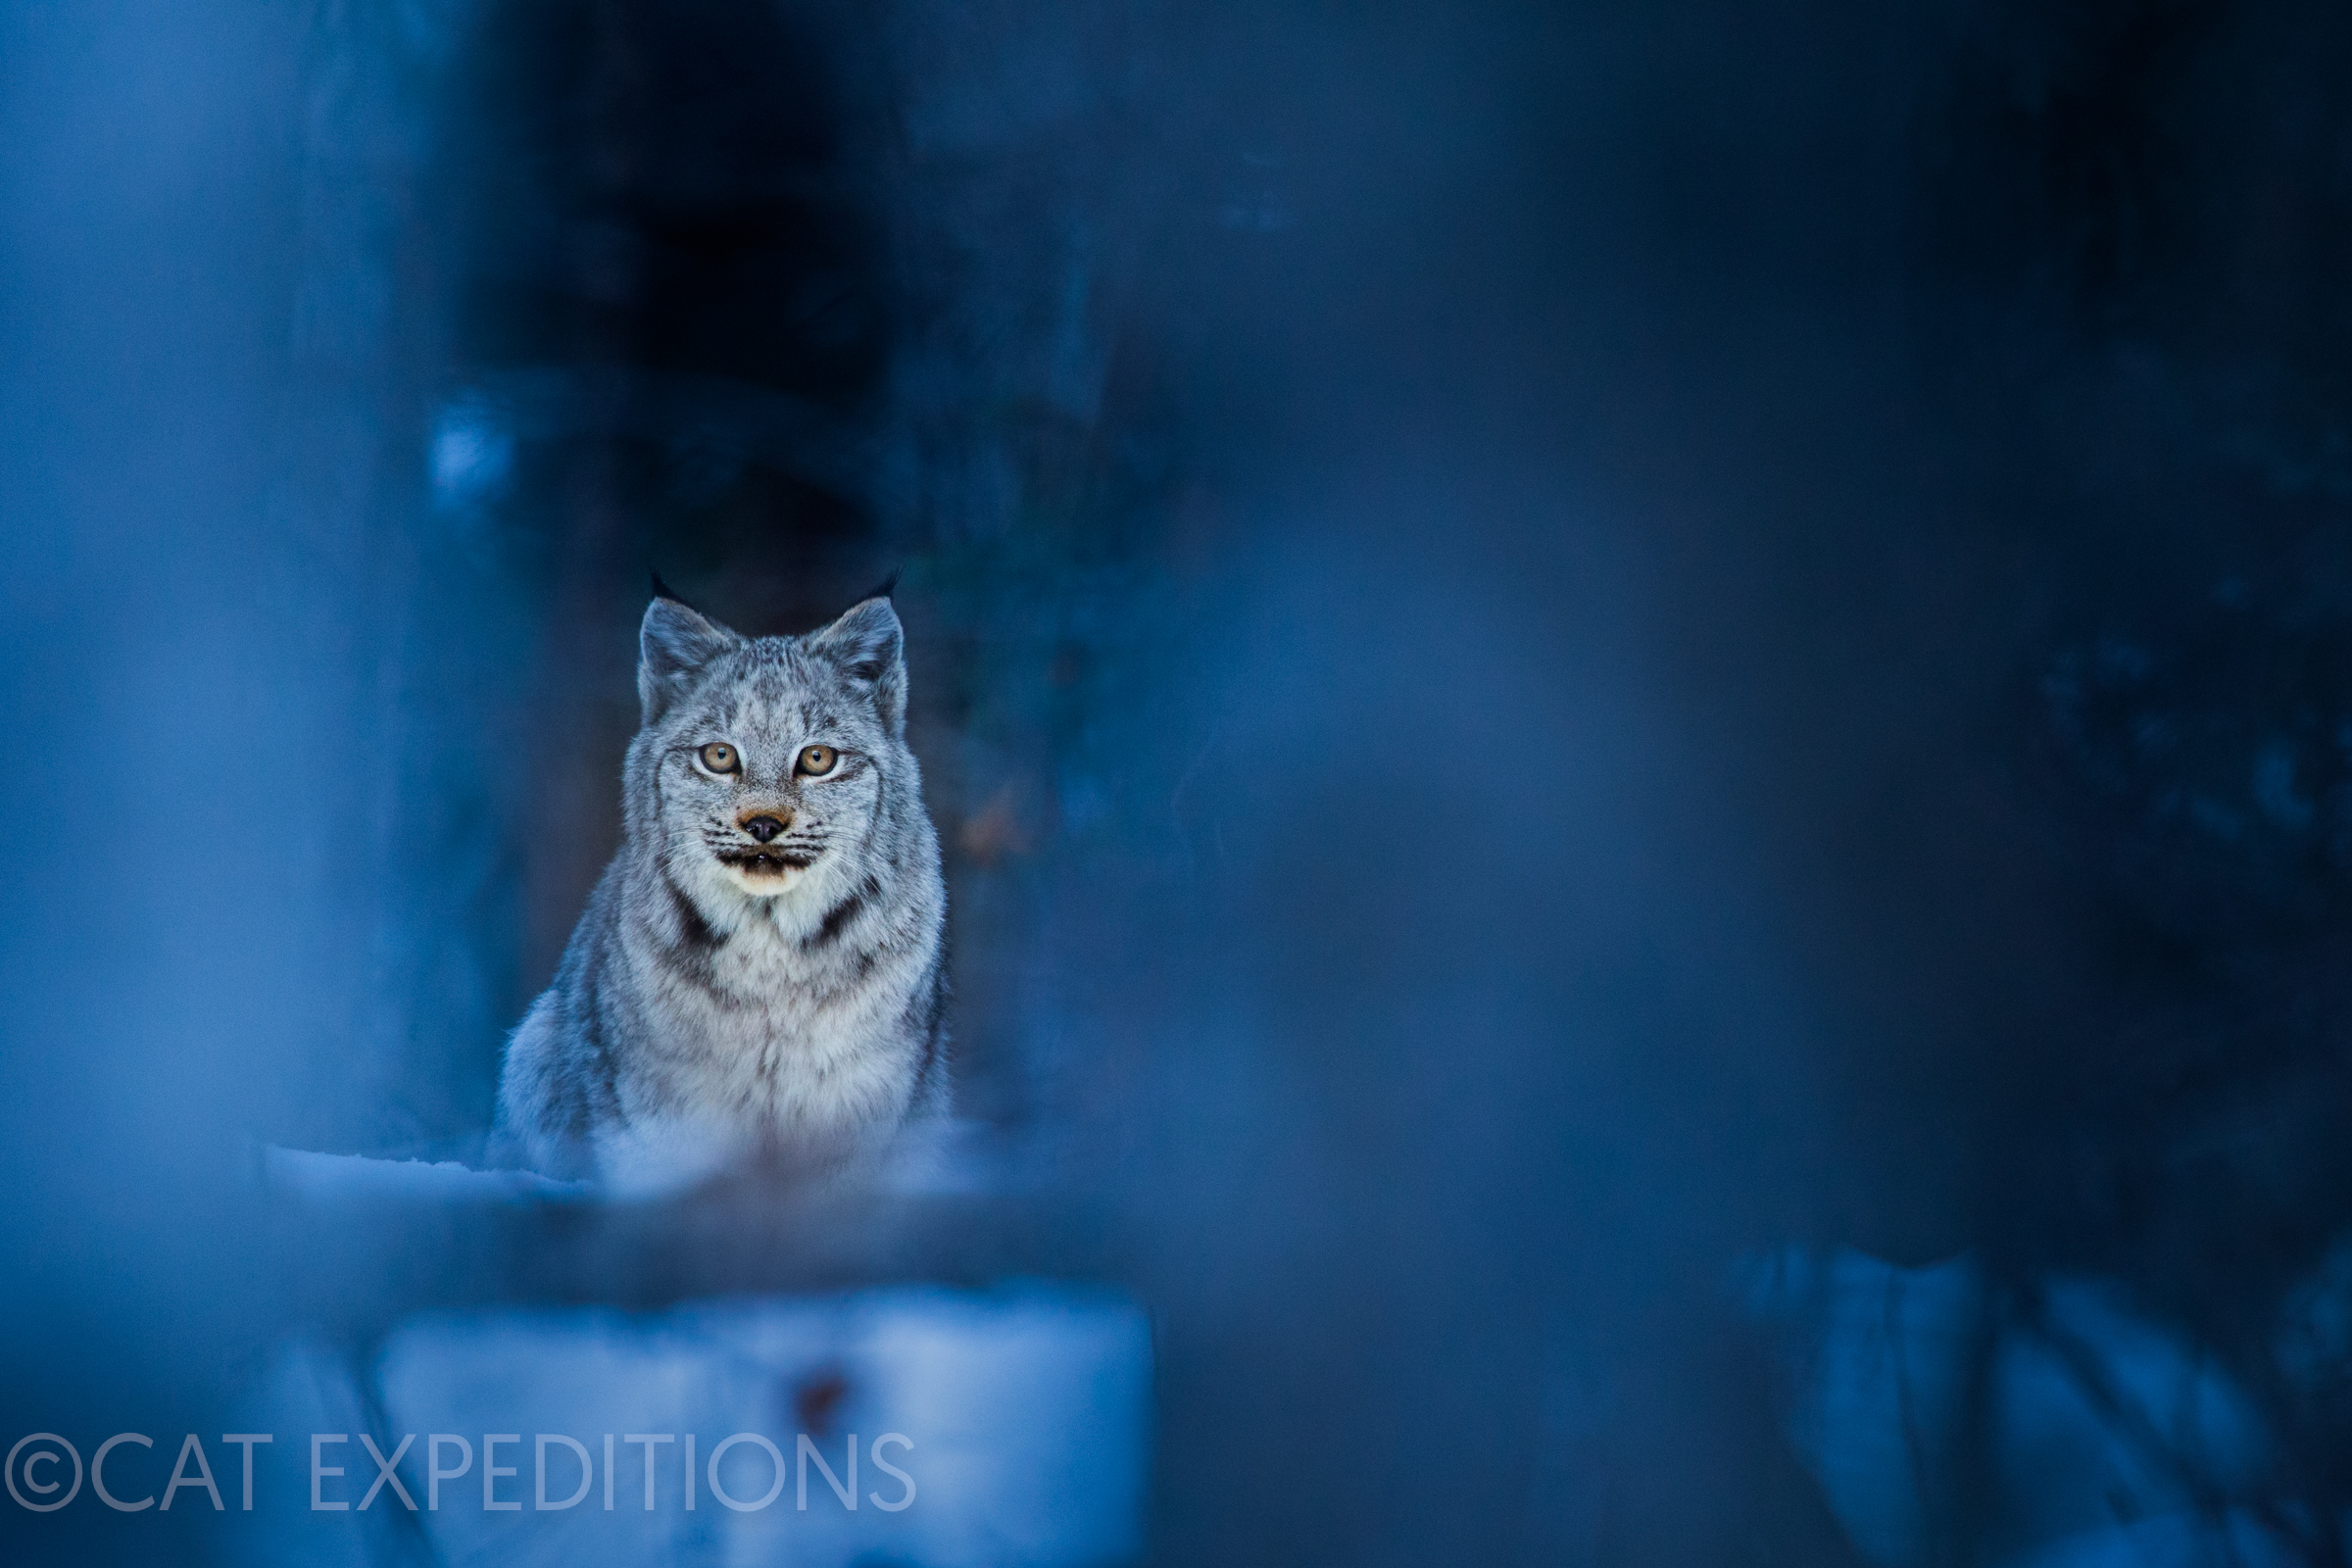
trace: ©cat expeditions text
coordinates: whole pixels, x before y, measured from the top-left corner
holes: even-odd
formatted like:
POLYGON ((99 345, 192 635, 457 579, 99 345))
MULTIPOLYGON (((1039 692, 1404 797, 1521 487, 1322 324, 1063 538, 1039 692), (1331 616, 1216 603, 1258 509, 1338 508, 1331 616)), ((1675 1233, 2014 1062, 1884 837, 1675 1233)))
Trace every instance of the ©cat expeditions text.
MULTIPOLYGON (((769 1507, 791 1484, 797 1509, 810 1507, 809 1470, 819 1476, 818 1506, 859 1508, 859 1438, 854 1433, 835 1450, 807 1434, 795 1434, 793 1458, 762 1433, 738 1432, 705 1447, 694 1433, 622 1433, 585 1441, 564 1434, 515 1433, 404 1435, 387 1450, 368 1433, 308 1433, 308 1497, 272 1498, 265 1477, 264 1505, 303 1505, 314 1511, 464 1507, 491 1512, 555 1511, 580 1506, 697 1509, 704 1494, 725 1508, 748 1513, 769 1507)), ((8 1495, 23 1509, 50 1513, 72 1504, 85 1490, 105 1506, 122 1512, 170 1511, 175 1503, 225 1511, 224 1482, 247 1512, 256 1508, 256 1448, 277 1442, 271 1433, 222 1433, 215 1449, 229 1473, 217 1482, 211 1454, 198 1434, 186 1434, 167 1474, 152 1437, 131 1431, 109 1436, 85 1460, 76 1446, 54 1432, 20 1436, 7 1452, 4 1476, 8 1495)), ((865 1446, 865 1465, 890 1481, 864 1494, 862 1502, 887 1513, 906 1509, 916 1497, 916 1481, 886 1454, 905 1455, 915 1444, 901 1433, 884 1433, 865 1446)))

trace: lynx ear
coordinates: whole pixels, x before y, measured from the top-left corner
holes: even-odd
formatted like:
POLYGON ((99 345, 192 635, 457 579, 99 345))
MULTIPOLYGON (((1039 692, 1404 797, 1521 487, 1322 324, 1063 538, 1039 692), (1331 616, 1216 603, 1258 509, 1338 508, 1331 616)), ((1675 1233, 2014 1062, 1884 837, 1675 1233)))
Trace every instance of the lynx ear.
POLYGON ((744 640, 736 633, 663 593, 651 602, 641 622, 638 681, 644 725, 654 724, 693 685, 700 672, 711 660, 744 640))
POLYGON ((902 625, 888 597, 875 595, 860 602, 828 626, 806 638, 808 649, 834 662, 856 683, 870 691, 881 717, 894 735, 903 734, 906 709, 906 680, 902 625))

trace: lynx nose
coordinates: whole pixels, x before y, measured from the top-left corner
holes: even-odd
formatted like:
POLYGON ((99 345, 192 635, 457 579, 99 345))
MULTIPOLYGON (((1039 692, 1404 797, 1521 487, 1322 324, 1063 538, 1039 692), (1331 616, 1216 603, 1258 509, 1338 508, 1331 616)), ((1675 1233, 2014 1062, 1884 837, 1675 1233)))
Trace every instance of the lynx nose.
POLYGON ((787 822, 775 815, 763 813, 752 816, 742 821, 742 827, 762 845, 769 842, 786 830, 787 822))

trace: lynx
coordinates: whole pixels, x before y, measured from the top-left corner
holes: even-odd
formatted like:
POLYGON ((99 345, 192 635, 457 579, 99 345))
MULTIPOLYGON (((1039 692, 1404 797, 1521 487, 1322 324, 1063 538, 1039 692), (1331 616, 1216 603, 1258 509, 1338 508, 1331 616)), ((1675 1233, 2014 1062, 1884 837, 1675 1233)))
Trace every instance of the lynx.
POLYGON ((679 602, 658 583, 640 629, 641 726, 625 754, 623 843, 596 888, 550 985, 513 1036, 503 1067, 493 1157, 626 1194, 669 1190, 753 1163, 804 1174, 835 1174, 880 1152, 907 1121, 946 1112, 944 891, 936 833, 921 802, 919 768, 904 738, 906 692, 902 627, 886 589, 808 636, 746 638, 679 602))

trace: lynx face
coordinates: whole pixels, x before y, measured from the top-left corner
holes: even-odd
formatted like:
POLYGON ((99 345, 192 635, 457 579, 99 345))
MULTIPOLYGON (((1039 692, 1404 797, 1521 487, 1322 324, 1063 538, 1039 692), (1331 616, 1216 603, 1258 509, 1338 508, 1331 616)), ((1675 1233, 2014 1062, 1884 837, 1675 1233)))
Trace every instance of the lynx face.
POLYGON ((895 776, 912 771, 903 739, 905 684, 900 624, 887 599, 872 599, 855 607, 832 625, 805 637, 747 639, 672 600, 656 600, 641 636, 640 690, 646 720, 635 747, 650 776, 655 837, 664 847, 667 873, 705 893, 724 887, 753 900, 772 899, 808 884, 828 888, 855 886, 865 873, 895 776))

